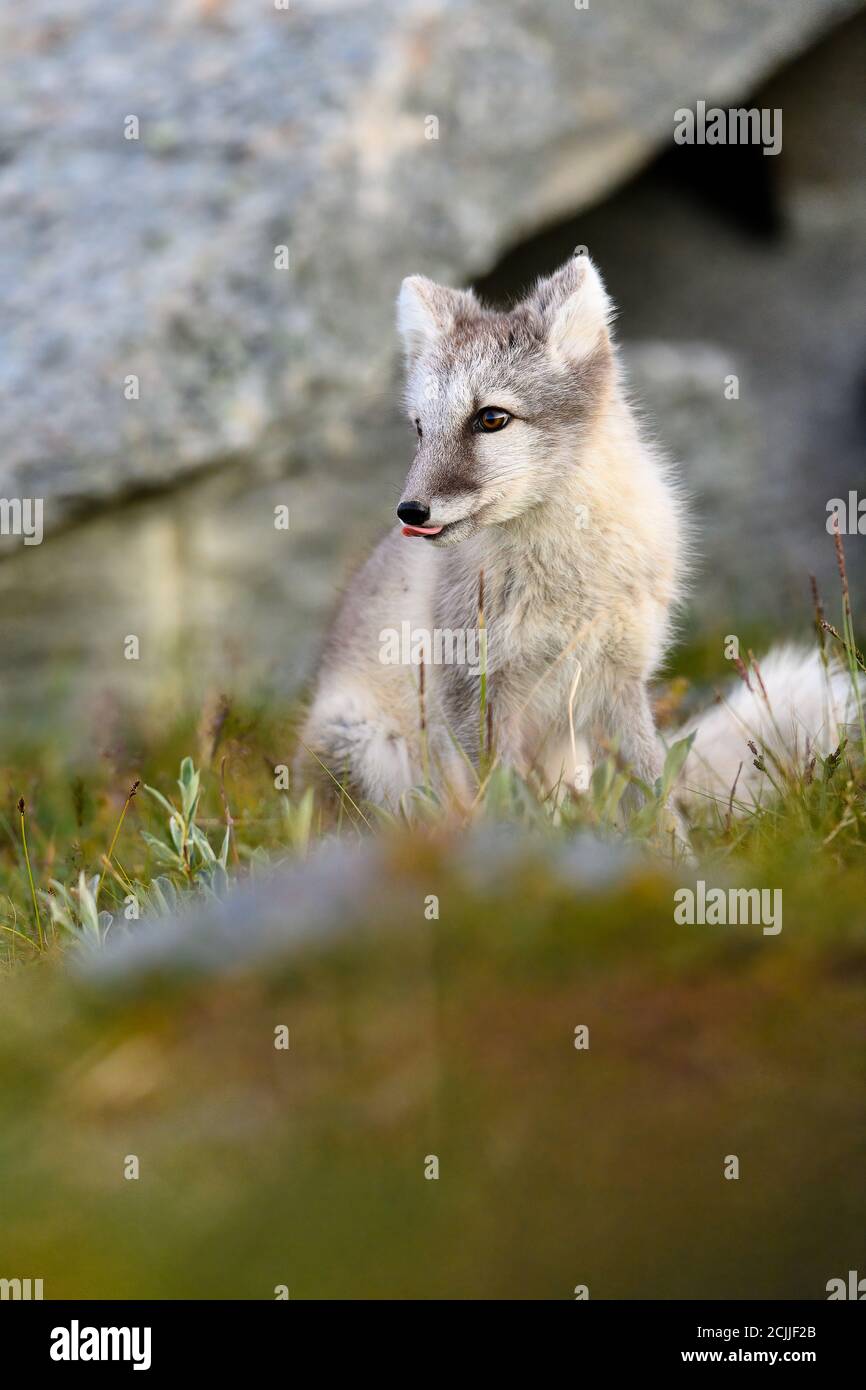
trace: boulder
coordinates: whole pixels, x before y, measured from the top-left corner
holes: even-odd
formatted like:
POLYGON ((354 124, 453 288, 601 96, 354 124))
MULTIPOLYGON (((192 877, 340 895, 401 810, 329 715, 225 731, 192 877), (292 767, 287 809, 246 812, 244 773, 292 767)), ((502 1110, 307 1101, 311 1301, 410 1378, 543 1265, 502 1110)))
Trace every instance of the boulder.
POLYGON ((486 270, 512 241, 601 198, 672 138, 675 108, 702 94, 719 101, 744 96, 761 77, 810 41, 815 31, 856 8, 854 0, 731 0, 726 4, 649 0, 639 6, 534 5, 524 0, 378 0, 322 0, 304 5, 207 0, 155 7, 142 0, 35 1, 0 18, 4 128, 0 150, 0 208, 4 229, 0 284, 5 310, 0 356, 0 495, 44 497, 47 531, 98 502, 164 486, 229 458, 243 458, 268 474, 296 466, 362 462, 374 453, 395 362, 391 303, 401 275, 418 270, 456 283, 486 270))

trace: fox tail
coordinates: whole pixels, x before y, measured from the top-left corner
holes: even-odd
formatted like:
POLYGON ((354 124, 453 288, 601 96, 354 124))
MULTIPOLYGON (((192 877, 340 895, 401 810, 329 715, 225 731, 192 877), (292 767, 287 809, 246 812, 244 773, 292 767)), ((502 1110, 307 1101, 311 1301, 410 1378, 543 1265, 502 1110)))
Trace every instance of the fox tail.
POLYGON ((837 749, 851 725, 858 725, 866 697, 866 679, 858 672, 856 684, 847 668, 829 659, 825 662, 817 650, 789 645, 775 648, 748 673, 749 685, 742 680, 713 706, 681 728, 676 738, 695 735, 678 787, 678 796, 693 811, 712 802, 732 804, 734 811, 743 814, 771 800, 777 786, 791 775, 805 775, 813 758, 826 757, 837 749))

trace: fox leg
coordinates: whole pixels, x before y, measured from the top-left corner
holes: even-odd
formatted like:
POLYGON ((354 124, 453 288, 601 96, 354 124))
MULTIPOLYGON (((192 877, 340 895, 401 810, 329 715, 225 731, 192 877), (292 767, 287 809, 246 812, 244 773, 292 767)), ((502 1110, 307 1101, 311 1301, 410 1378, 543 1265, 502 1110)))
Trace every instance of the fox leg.
POLYGON ((311 710, 302 738, 301 773, 308 780, 311 774, 323 788, 338 796, 340 787, 345 787, 350 794, 395 810, 399 804, 401 796, 420 780, 412 750, 400 729, 373 700, 365 700, 347 691, 335 691, 318 699, 311 710))
MULTIPOLYGON (((652 788, 662 772, 664 763, 663 750, 655 725, 646 688, 641 685, 627 687, 620 695, 608 719, 610 733, 618 742, 620 756, 637 778, 652 788)), ((689 848, 688 834, 679 812, 668 798, 662 818, 664 829, 675 834, 685 848, 689 848)), ((629 813, 640 805, 640 790, 632 785, 626 791, 622 800, 623 809, 629 813)))
POLYGON ((640 780, 652 786, 661 773, 663 762, 661 748, 646 690, 641 687, 630 687, 620 694, 609 719, 609 732, 618 741, 619 751, 623 760, 640 780))

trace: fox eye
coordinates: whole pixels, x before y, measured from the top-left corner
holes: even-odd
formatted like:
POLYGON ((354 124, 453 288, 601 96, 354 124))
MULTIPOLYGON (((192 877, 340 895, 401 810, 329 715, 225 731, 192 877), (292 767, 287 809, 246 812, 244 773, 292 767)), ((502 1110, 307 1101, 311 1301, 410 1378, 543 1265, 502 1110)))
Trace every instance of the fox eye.
POLYGON ((421 439, 423 436, 421 424, 419 419, 416 419, 414 422, 417 433, 419 439, 421 439))
POLYGON ((495 432, 507 426, 512 417, 509 413, 497 407, 487 407, 478 412, 474 424, 475 429, 485 432, 495 432))

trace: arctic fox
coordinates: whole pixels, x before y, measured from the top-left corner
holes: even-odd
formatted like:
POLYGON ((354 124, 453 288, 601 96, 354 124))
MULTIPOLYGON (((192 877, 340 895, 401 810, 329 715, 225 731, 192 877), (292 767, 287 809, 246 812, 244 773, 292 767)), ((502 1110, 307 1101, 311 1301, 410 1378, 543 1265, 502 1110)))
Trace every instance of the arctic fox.
MULTIPOLYGON (((385 537, 353 579, 327 641, 302 739, 304 764, 352 795, 395 809, 405 792, 425 782, 461 797, 472 792, 472 769, 499 761, 535 782, 543 794, 585 789, 597 758, 614 752, 641 783, 653 785, 660 772, 665 750, 655 728, 647 687, 670 643, 672 614, 683 594, 687 552, 684 505, 669 462, 640 433, 627 397, 611 331, 612 305, 595 264, 580 252, 507 312, 484 307, 471 291, 445 288, 417 275, 403 280, 396 313, 406 359, 406 409, 418 443, 396 514, 402 526, 385 537)), ((742 708, 710 711, 704 758, 700 725, 687 770, 699 795, 726 796, 740 761, 748 764, 737 796, 745 795, 754 778, 742 708)), ((783 661, 786 724, 797 720, 790 693, 805 681, 805 715, 812 744, 826 720, 818 661, 801 654, 783 661)))

